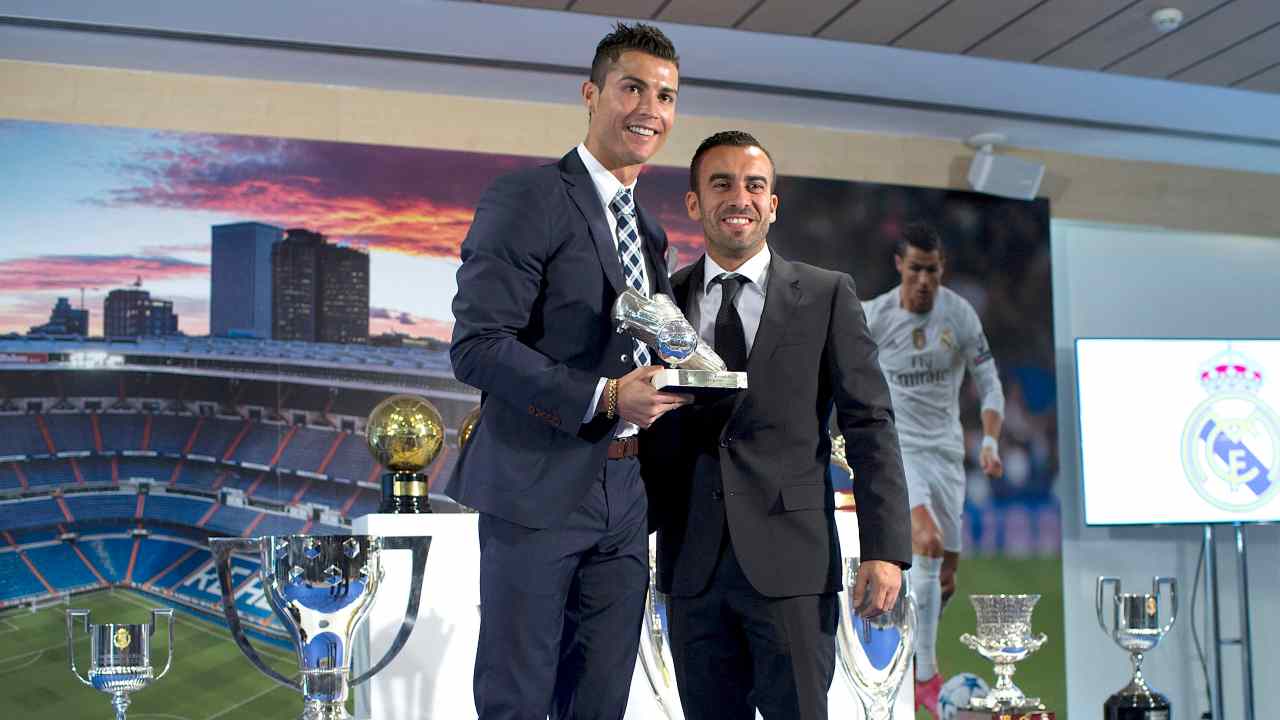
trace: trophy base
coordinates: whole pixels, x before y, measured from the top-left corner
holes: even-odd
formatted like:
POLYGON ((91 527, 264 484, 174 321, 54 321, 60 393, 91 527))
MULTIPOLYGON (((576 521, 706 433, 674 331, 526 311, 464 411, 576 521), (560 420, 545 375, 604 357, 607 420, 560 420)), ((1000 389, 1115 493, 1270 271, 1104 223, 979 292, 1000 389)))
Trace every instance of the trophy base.
POLYGON ((954 720, 1056 720, 1056 712, 1038 709, 1017 708, 1002 710, 963 708, 957 711, 954 720))
POLYGON ((1109 697, 1104 704, 1104 720, 1171 720, 1171 707, 1167 699, 1161 694, 1151 691, 1141 693, 1117 693, 1109 697))
POLYGON ((696 398, 715 398, 735 393, 748 387, 747 372, 702 370, 685 370, 668 368, 660 371, 653 376, 652 381, 653 386, 663 392, 692 395, 696 398))
POLYGON ((425 474, 420 473, 391 471, 384 473, 381 478, 382 500, 377 512, 388 514, 426 514, 432 512, 427 491, 428 482, 425 474))

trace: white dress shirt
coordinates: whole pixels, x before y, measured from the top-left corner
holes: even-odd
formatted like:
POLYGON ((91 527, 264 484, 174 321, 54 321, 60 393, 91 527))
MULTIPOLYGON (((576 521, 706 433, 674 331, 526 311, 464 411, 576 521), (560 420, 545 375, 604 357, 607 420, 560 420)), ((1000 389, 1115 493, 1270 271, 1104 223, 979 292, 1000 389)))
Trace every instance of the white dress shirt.
MULTIPOLYGON (((742 286, 734 302, 742 322, 748 357, 758 330, 766 296, 770 252, 766 244, 762 249, 733 272, 752 281, 742 286)), ((719 276, 729 272, 720 267, 709 255, 705 255, 703 282, 693 307, 695 317, 690 319, 697 329, 701 338, 713 347, 715 343, 715 322, 720 306, 724 286, 712 282, 719 276)))
MULTIPOLYGON (((599 197, 616 251, 618 247, 617 230, 617 220, 609 205, 620 189, 626 188, 631 190, 634 198, 635 181, 625 186, 591 154, 584 144, 579 144, 576 149, 588 172, 599 197)), ((588 422, 593 418, 601 396, 607 382, 607 378, 600 378, 591 402, 584 415, 583 422, 588 422)), ((636 425, 625 421, 620 424, 616 437, 624 437, 636 434, 639 430, 636 425)), ((647 263, 641 263, 642 282, 647 289, 649 285, 647 263)), ((637 231, 642 252, 644 239, 640 232, 637 219, 637 231)))

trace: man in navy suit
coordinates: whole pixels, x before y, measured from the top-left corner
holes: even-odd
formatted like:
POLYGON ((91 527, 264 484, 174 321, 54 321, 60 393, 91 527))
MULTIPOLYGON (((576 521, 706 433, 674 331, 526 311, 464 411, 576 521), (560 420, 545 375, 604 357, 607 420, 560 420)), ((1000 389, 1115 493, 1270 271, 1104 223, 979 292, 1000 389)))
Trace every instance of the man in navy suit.
POLYGON ((689 399, 656 391, 649 380, 657 369, 648 350, 615 330, 609 314, 614 300, 627 287, 646 294, 671 292, 664 259, 668 243, 662 228, 635 203, 633 191, 641 168, 663 145, 674 124, 679 61, 671 43, 657 27, 619 24, 599 45, 581 96, 589 116, 586 140, 555 164, 501 177, 483 195, 461 252, 451 359, 457 379, 482 390, 482 415, 446 489, 448 495, 479 512, 481 624, 474 675, 474 695, 480 720, 617 719, 623 716, 634 670, 648 576, 647 504, 639 467, 637 431, 689 399))

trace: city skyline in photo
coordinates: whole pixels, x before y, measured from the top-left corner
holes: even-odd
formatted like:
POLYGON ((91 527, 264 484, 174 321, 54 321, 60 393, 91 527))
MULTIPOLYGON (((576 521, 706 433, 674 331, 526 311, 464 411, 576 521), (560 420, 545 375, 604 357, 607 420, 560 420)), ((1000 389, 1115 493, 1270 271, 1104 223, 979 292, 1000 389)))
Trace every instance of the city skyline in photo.
MULTIPOLYGON (((450 310, 460 247, 483 189, 502 173, 549 162, 544 158, 249 136, 165 132, 95 126, 0 120, 0 158, 8 171, 0 181, 0 211, 8 220, 0 234, 0 333, 22 333, 48 322, 59 297, 67 297, 73 307, 89 310, 89 335, 104 334, 103 300, 111 290, 140 287, 155 299, 172 301, 182 334, 209 334, 212 227, 248 221, 321 233, 332 243, 365 251, 369 256, 369 335, 392 332, 448 340, 453 325, 450 310)), ((695 258, 701 243, 698 227, 684 216, 683 199, 688 174, 680 168, 651 168, 637 187, 642 199, 665 226, 684 263, 695 258)))

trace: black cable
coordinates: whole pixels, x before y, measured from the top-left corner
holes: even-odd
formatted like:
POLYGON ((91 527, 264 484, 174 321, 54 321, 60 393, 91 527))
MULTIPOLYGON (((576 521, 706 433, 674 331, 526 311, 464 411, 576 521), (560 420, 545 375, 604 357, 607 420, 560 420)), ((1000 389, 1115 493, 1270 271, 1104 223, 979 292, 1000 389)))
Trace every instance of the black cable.
POLYGON ((1200 579, 1205 559, 1205 546, 1202 542, 1193 584, 1190 613, 1190 623, 1193 640, 1202 669, 1204 680, 1207 706, 1210 718, 1212 713, 1213 703, 1206 657, 1197 632, 1197 620, 1196 608, 1197 598, 1200 588, 1200 579))

